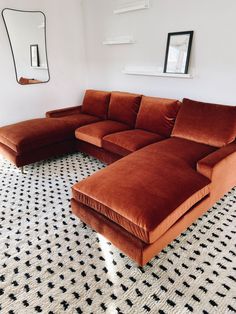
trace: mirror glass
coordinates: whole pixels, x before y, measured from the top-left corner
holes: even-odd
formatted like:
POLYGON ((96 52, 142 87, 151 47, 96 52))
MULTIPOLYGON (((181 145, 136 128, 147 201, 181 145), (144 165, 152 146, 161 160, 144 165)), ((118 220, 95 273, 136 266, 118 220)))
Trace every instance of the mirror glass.
POLYGON ((10 43, 14 62, 17 82, 22 85, 42 83, 48 82, 50 77, 49 74, 46 45, 46 20, 45 16, 42 12, 30 11, 23 11, 11 9, 4 9, 2 13, 10 43))
POLYGON ((185 74, 188 72, 188 68, 190 56, 191 45, 192 41, 193 33, 191 30, 190 32, 170 33, 168 34, 167 47, 166 57, 165 64, 164 72, 167 73, 185 74))

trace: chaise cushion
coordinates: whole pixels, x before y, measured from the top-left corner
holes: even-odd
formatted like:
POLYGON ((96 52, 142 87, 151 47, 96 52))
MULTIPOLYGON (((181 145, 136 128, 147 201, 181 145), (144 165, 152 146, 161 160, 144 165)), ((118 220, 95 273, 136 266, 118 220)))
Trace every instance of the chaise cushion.
POLYGON ((134 127, 141 100, 141 95, 134 94, 122 92, 112 92, 109 106, 108 119, 113 120, 124 123, 130 126, 130 127, 134 127))
POLYGON ((85 126, 79 128, 75 131, 75 135, 77 139, 84 141, 99 147, 102 147, 102 141, 103 137, 109 134, 129 129, 129 126, 123 123, 117 122, 118 121, 104 120, 106 121, 101 121, 85 126))
POLYGON ((143 129, 151 132, 159 134, 164 137, 170 137, 175 121, 178 112, 180 107, 180 102, 176 100, 170 99, 143 96, 142 99, 139 111, 137 116, 136 125, 135 127, 139 129, 143 129))
POLYGON ((74 133, 75 129, 79 126, 94 122, 99 120, 98 118, 93 116, 82 114, 78 114, 60 118, 47 118, 35 119, 29 120, 14 124, 6 126, 0 128, 0 142, 14 151, 19 154, 31 151, 48 145, 75 138, 74 133))
POLYGON ((180 159, 189 166, 196 171, 197 166, 197 162, 208 155, 217 150, 217 148, 205 144, 199 143, 184 139, 180 138, 169 138, 157 143, 152 144, 142 149, 144 151, 148 154, 152 154, 153 156, 162 155, 163 157, 167 156, 174 156, 179 159, 180 159))
POLYGON ((177 137, 188 139, 197 142, 217 147, 221 147, 229 143, 234 141, 236 134, 236 107, 212 104, 195 101, 187 99, 184 99, 178 115, 176 121, 172 134, 172 136, 177 137))
POLYGON ((143 130, 138 129, 134 129, 134 130, 123 131, 105 136, 102 141, 102 147, 107 150, 111 152, 115 153, 119 155, 124 156, 137 150, 143 147, 163 139, 160 135, 143 130))
POLYGON ((107 117, 108 109, 110 98, 111 93, 109 92, 93 90, 87 90, 85 94, 82 106, 82 112, 88 114, 96 116, 102 119, 106 119, 107 117))
POLYGON ((210 180, 198 173, 182 160, 172 155, 156 154, 150 154, 146 152, 146 147, 130 155, 125 157, 90 177, 74 185, 72 190, 74 199, 79 202, 94 209, 122 227, 146 243, 153 243, 173 225, 179 218, 195 204, 209 194, 209 188, 210 180))

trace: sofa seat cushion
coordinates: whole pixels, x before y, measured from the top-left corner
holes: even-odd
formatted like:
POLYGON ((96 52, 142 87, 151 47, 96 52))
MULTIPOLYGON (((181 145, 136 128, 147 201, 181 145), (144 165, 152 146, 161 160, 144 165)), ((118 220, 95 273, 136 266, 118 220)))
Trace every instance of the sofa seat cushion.
POLYGON ((151 154, 155 156, 159 155, 166 156, 174 156, 179 159, 180 159, 196 171, 198 161, 217 150, 218 148, 207 145, 180 138, 176 138, 172 137, 173 138, 166 139, 157 143, 152 144, 142 149, 146 154, 151 154))
POLYGON ((221 147, 226 145, 234 141, 236 134, 236 106, 227 106, 200 102, 187 99, 184 99, 181 107, 178 114, 174 128, 172 134, 173 136, 188 139, 197 142, 217 147, 221 147))
POLYGON ((75 135, 77 139, 84 141, 99 147, 102 147, 102 141, 103 137, 109 134, 129 129, 131 128, 127 125, 116 121, 108 120, 104 120, 106 121, 101 121, 85 126, 79 128, 75 131, 75 135))
POLYGON ((166 231, 187 211, 195 204, 209 194, 209 190, 210 180, 194 170, 182 160, 174 156, 168 155, 149 154, 142 149, 121 159, 115 163, 89 177, 73 186, 73 198, 77 201, 97 211, 116 223, 146 243, 153 243, 166 231))
POLYGON ((29 120, 14 124, 6 126, 0 128, 0 142, 19 154, 27 152, 55 143, 75 138, 74 133, 75 129, 79 126, 94 122, 99 120, 98 118, 93 116, 82 114, 78 114, 60 118, 47 118, 35 119, 29 120))
POLYGON ((133 128, 135 125, 136 119, 140 104, 142 96, 141 95, 124 92, 112 92, 109 107, 108 115, 108 119, 116 121, 127 124, 128 125, 133 128))
POLYGON ((142 99, 139 111, 137 116, 136 125, 135 127, 139 129, 143 129, 151 132, 159 134, 164 137, 170 137, 175 121, 178 112, 180 107, 180 103, 178 100, 143 96, 142 99))
POLYGON ((163 139, 160 135, 143 130, 137 129, 132 129, 134 130, 129 130, 111 134, 104 137, 102 141, 102 147, 107 150, 122 156, 128 155, 128 154, 133 152, 143 147, 163 139))
POLYGON ((111 93, 110 92, 94 90, 87 90, 84 97, 82 107, 81 109, 83 113, 84 113, 96 116, 102 119, 106 119, 107 117, 109 104, 110 98, 111 93))

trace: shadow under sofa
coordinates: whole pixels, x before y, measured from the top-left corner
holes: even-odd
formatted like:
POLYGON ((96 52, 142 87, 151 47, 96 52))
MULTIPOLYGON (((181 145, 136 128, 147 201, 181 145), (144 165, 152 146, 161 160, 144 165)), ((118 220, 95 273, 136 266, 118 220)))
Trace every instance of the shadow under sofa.
POLYGON ((0 150, 18 166, 46 158, 65 152, 82 151, 96 157, 105 162, 113 164, 73 186, 72 211, 83 221, 103 235, 140 265, 145 264, 216 202, 221 197, 236 184, 236 145, 235 141, 236 119, 236 107, 208 104, 192 101, 185 99, 182 104, 176 100, 165 99, 118 92, 107 92, 87 90, 82 106, 55 110, 47 113, 47 118, 32 120, 6 127, 0 128, 0 150), (36 121, 38 126, 27 140, 19 130, 28 124, 28 134, 36 121), (15 129, 16 135, 9 141, 5 137, 15 129), (40 150, 44 152, 34 157, 40 150), (47 132, 51 132, 48 139, 47 132))

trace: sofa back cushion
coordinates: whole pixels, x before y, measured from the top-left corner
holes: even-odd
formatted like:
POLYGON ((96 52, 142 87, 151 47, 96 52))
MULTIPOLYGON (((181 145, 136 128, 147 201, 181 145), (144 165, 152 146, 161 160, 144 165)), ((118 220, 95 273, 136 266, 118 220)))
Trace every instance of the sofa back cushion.
POLYGON ((94 90, 87 90, 85 94, 82 106, 82 113, 90 114, 91 115, 96 116, 102 119, 106 119, 107 117, 109 104, 110 98, 111 93, 109 92, 94 90))
POLYGON ((221 147, 235 140, 236 132, 236 106, 229 106, 205 103, 191 100, 187 99, 184 99, 178 115, 176 121, 172 134, 172 136, 188 139, 197 142, 205 144, 216 147, 221 147))
POLYGON ((180 107, 180 102, 177 100, 161 98, 143 96, 137 118, 135 127, 139 129, 143 129, 151 132, 156 133, 165 137, 170 137, 175 121, 178 112, 180 107))
POLYGON ((109 110, 108 117, 109 119, 124 123, 132 127, 134 127, 141 100, 141 95, 129 93, 121 92, 112 92, 109 106, 109 110))

